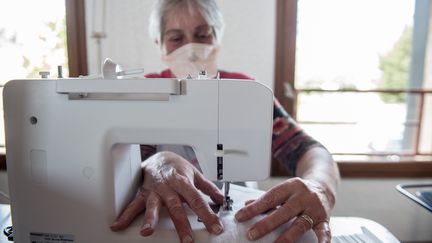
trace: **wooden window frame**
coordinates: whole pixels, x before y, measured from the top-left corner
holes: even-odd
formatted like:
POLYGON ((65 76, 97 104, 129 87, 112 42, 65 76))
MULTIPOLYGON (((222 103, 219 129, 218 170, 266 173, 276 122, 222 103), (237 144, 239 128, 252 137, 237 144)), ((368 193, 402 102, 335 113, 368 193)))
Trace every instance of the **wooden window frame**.
MULTIPOLYGON (((297 0, 277 0, 276 15, 276 34, 275 75, 275 96, 288 112, 295 118, 297 104, 295 98, 289 95, 290 91, 287 89, 295 87, 294 83, 295 79, 295 64, 297 21, 297 0)), ((396 178, 416 178, 431 177, 432 173, 432 161, 422 162, 414 161, 392 162, 363 162, 346 161, 342 162, 338 162, 339 169, 342 177, 351 177, 396 178)), ((273 160, 272 165, 272 176, 289 176, 289 172, 273 160)))
POLYGON ((67 38, 67 51, 68 55, 69 77, 77 77, 81 75, 88 75, 87 53, 86 42, 85 14, 85 4, 84 0, 65 0, 66 12, 67 38))

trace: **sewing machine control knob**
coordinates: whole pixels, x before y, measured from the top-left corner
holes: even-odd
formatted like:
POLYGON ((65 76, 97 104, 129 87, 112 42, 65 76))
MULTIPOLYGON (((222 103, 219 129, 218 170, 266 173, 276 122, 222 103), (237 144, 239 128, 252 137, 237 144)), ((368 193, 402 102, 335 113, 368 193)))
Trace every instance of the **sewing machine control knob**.
POLYGON ((48 77, 50 74, 50 72, 48 71, 40 71, 39 74, 41 77, 42 78, 48 78, 48 77))

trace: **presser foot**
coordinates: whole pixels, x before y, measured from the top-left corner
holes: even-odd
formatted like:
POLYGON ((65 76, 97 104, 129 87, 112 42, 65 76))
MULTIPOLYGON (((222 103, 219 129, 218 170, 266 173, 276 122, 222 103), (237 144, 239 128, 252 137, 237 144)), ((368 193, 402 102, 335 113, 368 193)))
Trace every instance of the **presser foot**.
POLYGON ((228 196, 227 195, 224 199, 223 205, 222 208, 224 211, 232 211, 233 200, 228 196))
POLYGON ((230 198, 229 194, 230 186, 230 182, 224 182, 224 199, 222 209, 225 211, 232 211, 233 200, 230 198))

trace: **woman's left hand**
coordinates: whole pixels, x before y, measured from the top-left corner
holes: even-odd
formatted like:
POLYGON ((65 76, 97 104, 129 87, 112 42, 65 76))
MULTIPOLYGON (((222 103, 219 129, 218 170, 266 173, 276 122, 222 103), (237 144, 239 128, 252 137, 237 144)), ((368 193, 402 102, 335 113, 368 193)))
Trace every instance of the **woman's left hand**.
POLYGON ((272 188, 258 199, 252 202, 237 212, 235 216, 238 222, 243 222, 267 211, 274 209, 271 213, 254 225, 248 230, 247 237, 251 240, 257 240, 275 229, 279 226, 293 219, 293 223, 288 228, 288 229, 279 236, 276 242, 294 242, 309 229, 313 229, 318 238, 318 242, 331 242, 331 234, 329 224, 330 212, 334 205, 335 201, 333 194, 319 183, 311 180, 305 180, 298 178, 292 178, 272 188))

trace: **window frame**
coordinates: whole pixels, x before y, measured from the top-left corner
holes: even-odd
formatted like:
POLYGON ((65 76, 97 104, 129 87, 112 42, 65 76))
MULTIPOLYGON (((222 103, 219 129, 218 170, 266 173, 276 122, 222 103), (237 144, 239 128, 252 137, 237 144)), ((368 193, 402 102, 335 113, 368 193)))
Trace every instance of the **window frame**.
MULTIPOLYGON (((296 95, 289 95, 297 92, 294 90, 295 74, 296 34, 297 30, 297 0, 277 0, 276 13, 276 30, 275 75, 275 84, 274 89, 275 96, 288 112, 296 119, 296 110, 297 104, 296 95)), ((390 167, 390 162, 384 162, 377 161, 373 162, 343 161, 344 162, 337 161, 341 176, 344 178, 366 177, 373 178, 417 178, 430 177, 432 174, 432 160, 425 162, 414 161, 392 162, 390 167)), ((289 172, 273 160, 272 163, 272 176, 289 176, 289 172)))
POLYGON ((69 77, 77 77, 81 75, 88 75, 87 53, 86 40, 85 13, 85 4, 84 0, 65 0, 66 17, 67 35, 67 51, 68 55, 69 77))

